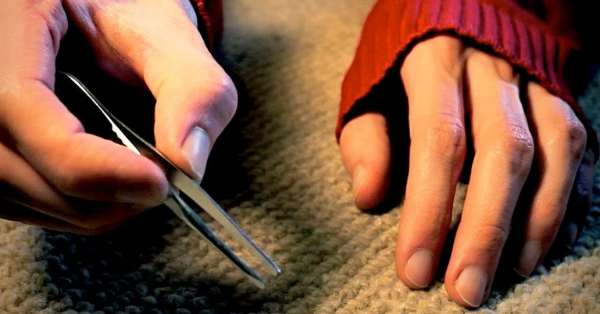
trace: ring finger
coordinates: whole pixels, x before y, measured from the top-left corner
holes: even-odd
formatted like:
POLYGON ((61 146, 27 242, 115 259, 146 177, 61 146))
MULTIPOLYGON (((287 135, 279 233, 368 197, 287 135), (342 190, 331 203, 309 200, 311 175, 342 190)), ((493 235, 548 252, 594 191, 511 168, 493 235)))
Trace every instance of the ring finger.
POLYGON ((587 140, 586 130, 567 103, 546 91, 543 87, 536 83, 529 83, 527 89, 529 100, 528 108, 532 129, 536 136, 536 165, 538 176, 533 184, 538 184, 533 190, 533 195, 523 197, 531 197, 531 205, 524 232, 523 244, 518 262, 515 271, 525 277, 529 276, 546 254, 556 236, 564 216, 569 194, 572 189, 577 170, 583 157, 587 140))

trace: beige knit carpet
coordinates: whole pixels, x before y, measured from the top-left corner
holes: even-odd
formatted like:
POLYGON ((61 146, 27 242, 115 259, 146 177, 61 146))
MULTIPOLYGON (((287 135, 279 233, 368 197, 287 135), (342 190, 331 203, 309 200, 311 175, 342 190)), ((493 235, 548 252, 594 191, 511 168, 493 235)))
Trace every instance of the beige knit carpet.
MULTIPOLYGON (((410 291, 397 279, 394 269, 394 245, 401 206, 374 214, 362 213, 354 209, 349 179, 341 163, 333 134, 342 77, 352 58, 363 20, 374 1, 330 1, 225 0, 226 30, 220 53, 224 64, 239 78, 241 99, 238 116, 216 147, 210 161, 205 186, 250 236, 276 260, 284 272, 262 291, 255 288, 227 261, 164 208, 153 210, 112 233, 97 237, 88 237, 48 231, 7 221, 0 221, 0 313, 174 313, 460 313, 465 311, 450 300, 439 280, 427 291, 410 291)), ((477 313, 600 313, 600 208, 594 207, 572 254, 542 267, 528 280, 495 289, 489 301, 477 313)), ((582 101, 590 116, 600 122, 600 81, 599 77, 582 101)), ((247 259, 251 260, 238 243, 227 241, 247 259)), ((458 210, 466 187, 460 186, 456 204, 458 210)), ((223 230, 213 223, 212 227, 218 232, 223 230)))

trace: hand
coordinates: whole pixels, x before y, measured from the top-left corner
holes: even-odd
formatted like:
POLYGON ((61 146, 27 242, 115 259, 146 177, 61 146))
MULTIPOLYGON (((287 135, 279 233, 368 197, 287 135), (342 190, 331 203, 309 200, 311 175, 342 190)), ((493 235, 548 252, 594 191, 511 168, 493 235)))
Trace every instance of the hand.
POLYGON ((74 22, 70 27, 79 27, 92 45, 99 65, 110 74, 123 80, 144 82, 157 99, 155 130, 157 148, 177 165, 198 181, 202 179, 208 155, 213 143, 234 114, 237 104, 237 95, 233 83, 211 56, 196 28, 197 18, 188 0, 125 1, 115 0, 45 0, 1 1, 0 35, 0 161, 0 197, 23 206, 15 206, 5 202, 0 208, 0 217, 66 231, 94 234, 113 228, 140 211, 161 204, 166 198, 168 183, 163 173, 153 162, 130 151, 125 147, 86 133, 79 122, 54 95, 55 60, 61 39, 67 30, 67 12, 74 22))
MULTIPOLYGON (((398 276, 410 288, 419 289, 427 287, 433 279, 449 227, 455 188, 462 169, 470 165, 467 155, 469 145, 475 152, 471 167, 470 183, 445 278, 446 289, 453 300, 465 307, 479 307, 488 296, 508 234, 520 236, 516 250, 521 253, 513 268, 520 274, 527 277, 541 263, 559 233, 563 238, 556 242, 573 244, 590 206, 594 156, 590 149, 586 151, 586 130, 569 106, 533 81, 525 82, 507 61, 463 44, 460 39, 447 36, 437 36, 416 45, 406 57, 400 72, 408 100, 408 121, 411 140, 407 184, 396 249, 396 267, 398 276), (510 229, 520 225, 521 230, 510 229)), ((340 146, 342 159, 352 177, 356 206, 365 210, 376 206, 387 192, 391 160, 386 118, 378 113, 366 113, 348 122, 341 132, 340 146)))

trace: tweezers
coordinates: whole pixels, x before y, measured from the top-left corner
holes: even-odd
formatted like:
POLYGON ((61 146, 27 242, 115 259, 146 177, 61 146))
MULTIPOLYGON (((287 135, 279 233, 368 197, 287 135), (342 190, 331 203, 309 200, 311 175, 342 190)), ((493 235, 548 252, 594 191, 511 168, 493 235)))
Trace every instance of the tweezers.
POLYGON ((111 114, 85 86, 79 80, 69 73, 59 72, 59 74, 67 77, 97 108, 102 114, 100 118, 104 117, 110 124, 114 135, 129 149, 135 153, 149 158, 163 170, 169 182, 169 189, 168 196, 164 204, 173 211, 176 215, 201 236, 211 245, 220 252, 245 274, 249 280, 261 289, 265 287, 267 283, 265 279, 258 274, 241 259, 214 233, 194 210, 186 203, 181 194, 185 194, 187 198, 195 203, 226 229, 235 239, 243 244, 251 253, 272 275, 276 276, 281 273, 280 269, 268 255, 252 241, 249 237, 215 201, 201 188, 197 182, 190 178, 154 147, 111 114))

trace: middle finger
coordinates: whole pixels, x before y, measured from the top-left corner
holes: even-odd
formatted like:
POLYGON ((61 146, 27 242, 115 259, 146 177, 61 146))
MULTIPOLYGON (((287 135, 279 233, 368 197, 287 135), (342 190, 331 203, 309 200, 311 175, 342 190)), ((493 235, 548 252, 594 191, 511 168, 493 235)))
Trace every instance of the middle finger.
POLYGON ((522 104, 519 99, 518 78, 509 64, 504 60, 479 51, 473 51, 467 59, 465 80, 470 109, 473 143, 475 151, 469 187, 446 275, 446 288, 453 299, 467 307, 477 307, 481 305, 491 286, 501 253, 509 231, 513 211, 519 195, 530 170, 534 153, 534 145, 522 104))

